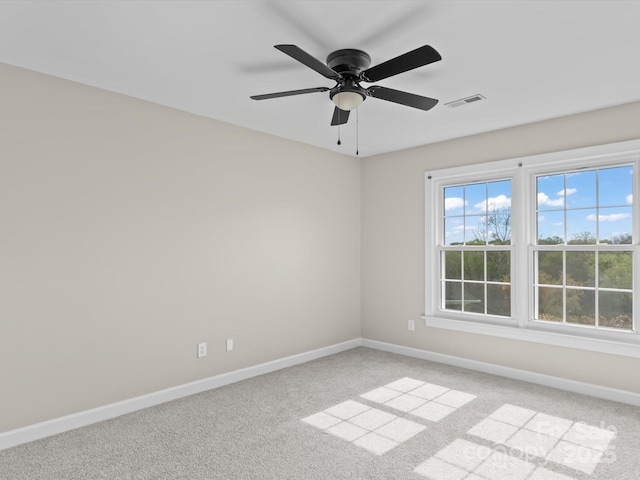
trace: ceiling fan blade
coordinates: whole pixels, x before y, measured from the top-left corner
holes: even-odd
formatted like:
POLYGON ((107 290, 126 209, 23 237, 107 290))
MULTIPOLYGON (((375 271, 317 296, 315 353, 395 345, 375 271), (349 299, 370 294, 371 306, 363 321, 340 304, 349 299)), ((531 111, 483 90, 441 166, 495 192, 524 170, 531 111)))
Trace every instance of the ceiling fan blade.
POLYGON ((400 104, 423 110, 428 110, 434 107, 438 103, 437 99, 422 96, 379 86, 372 86, 367 89, 368 94, 372 97, 400 104))
POLYGON ((350 112, 351 111, 348 111, 342 110, 337 107, 335 107, 331 123, 332 126, 347 124, 350 112))
POLYGON ((316 87, 318 88, 313 88, 296 90, 279 92, 267 94, 257 95, 250 96, 251 99, 258 100, 262 100, 283 97, 303 94, 319 92, 325 92, 331 89, 327 87, 316 87))
POLYGON ((440 54, 429 45, 425 45, 416 49, 365 70, 361 75, 364 81, 374 82, 405 72, 437 61, 441 60, 440 54))
POLYGON ((319 73, 327 78, 335 80, 339 79, 339 74, 317 59, 295 45, 275 45, 275 48, 281 51, 303 64, 319 73))

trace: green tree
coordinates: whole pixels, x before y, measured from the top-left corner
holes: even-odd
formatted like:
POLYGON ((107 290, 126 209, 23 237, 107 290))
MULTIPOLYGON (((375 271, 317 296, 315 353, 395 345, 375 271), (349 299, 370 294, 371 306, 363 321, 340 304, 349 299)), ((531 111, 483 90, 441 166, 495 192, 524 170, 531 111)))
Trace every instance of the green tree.
POLYGON ((474 237, 475 244, 507 245, 511 243, 511 212, 510 208, 495 208, 486 214, 484 221, 479 223, 477 228, 474 231, 474 237))
POLYGON ((567 244, 572 245, 587 245, 587 244, 591 245, 596 243, 596 238, 592 234, 592 233, 588 231, 577 233, 572 236, 571 240, 568 241, 567 244))
POLYGON ((558 236, 550 236, 552 237, 547 237, 542 239, 538 239, 538 244, 541 245, 552 245, 563 244, 564 242, 563 238, 558 236))

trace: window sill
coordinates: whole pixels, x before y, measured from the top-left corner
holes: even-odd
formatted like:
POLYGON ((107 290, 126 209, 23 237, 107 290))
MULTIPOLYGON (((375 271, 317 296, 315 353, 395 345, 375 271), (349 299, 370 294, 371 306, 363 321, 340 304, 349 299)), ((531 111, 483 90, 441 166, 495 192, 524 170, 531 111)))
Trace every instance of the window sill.
POLYGON ((636 335, 630 334, 635 338, 630 338, 628 342, 624 341, 596 338, 556 332, 534 328, 519 328, 515 326, 507 326, 482 323, 431 316, 423 316, 426 327, 431 327, 517 340, 589 351, 636 358, 640 358, 640 345, 636 335))

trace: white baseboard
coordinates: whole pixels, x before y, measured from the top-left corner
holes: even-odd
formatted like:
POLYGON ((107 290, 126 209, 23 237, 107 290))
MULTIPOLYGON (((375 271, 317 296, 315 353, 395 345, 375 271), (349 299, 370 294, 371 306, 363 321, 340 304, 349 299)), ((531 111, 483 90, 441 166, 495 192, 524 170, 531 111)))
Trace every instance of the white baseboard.
POLYGON ((547 375, 463 358, 439 353, 366 339, 362 339, 361 346, 388 352, 455 366, 546 386, 572 392, 637 406, 640 406, 640 394, 631 392, 547 375))
POLYGON ((352 340, 238 370, 177 386, 137 397, 69 415, 21 428, 0 433, 0 450, 8 448, 116 417, 139 410, 223 386, 334 354, 354 348, 361 345, 361 338, 352 340))
POLYGON ((116 417, 139 410, 248 379, 257 376, 300 364, 361 346, 383 351, 487 373, 605 399, 633 405, 640 406, 640 394, 517 369, 409 347, 366 339, 358 338, 352 340, 292 356, 196 381, 141 396, 9 431, 0 434, 0 450, 8 448, 116 417))

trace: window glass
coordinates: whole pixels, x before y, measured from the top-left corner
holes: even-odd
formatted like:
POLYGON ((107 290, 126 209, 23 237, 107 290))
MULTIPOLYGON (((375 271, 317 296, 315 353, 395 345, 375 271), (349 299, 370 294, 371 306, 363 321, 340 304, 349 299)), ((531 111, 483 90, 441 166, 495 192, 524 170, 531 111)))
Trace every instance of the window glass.
POLYGON ((632 207, 614 207, 612 208, 599 208, 598 220, 599 238, 600 243, 625 244, 632 244, 632 207))
POLYGON ((631 292, 599 291, 599 304, 600 308, 599 315, 599 320, 600 326, 619 329, 629 330, 633 328, 633 313, 632 304, 633 300, 631 292))
POLYGON ((507 248, 511 243, 511 180, 500 180, 495 182, 475 183, 443 187, 442 243, 447 249, 442 252, 440 270, 442 292, 440 309, 487 315, 511 317, 511 251, 507 248))
POLYGON ((537 179, 537 210, 544 211, 564 208, 564 195, 557 194, 564 191, 564 175, 551 175, 547 176, 539 176, 537 179))
POLYGON ((566 174, 566 188, 557 194, 565 197, 565 204, 567 209, 587 208, 594 207, 598 204, 596 192, 597 182, 597 170, 590 170, 586 171, 576 172, 566 174))
POLYGON ((565 242, 565 232, 564 211, 544 211, 537 214, 537 241, 539 245, 560 244, 565 242))
POLYGON ((599 253, 598 266, 598 275, 599 285, 601 288, 624 289, 628 290, 632 289, 633 281, 633 257, 632 252, 627 251, 619 252, 610 252, 609 251, 599 253))
POLYGON ((603 243, 616 244, 632 244, 633 169, 629 166, 599 169, 544 176, 538 176, 536 180, 536 194, 537 216, 536 221, 537 243, 543 245, 564 243, 578 245, 603 243))
POLYGON ((633 251, 611 251, 611 246, 633 245, 633 169, 629 166, 561 173, 549 176, 541 175, 536 178, 536 245, 552 248, 534 251, 535 319, 547 321, 584 325, 599 328, 632 329, 633 279, 633 251), (562 183, 564 188, 557 190, 562 183))
POLYGON ((632 204, 633 178, 633 169, 629 166, 603 169, 599 170, 598 181, 598 190, 600 202, 600 206, 623 206, 632 204))

